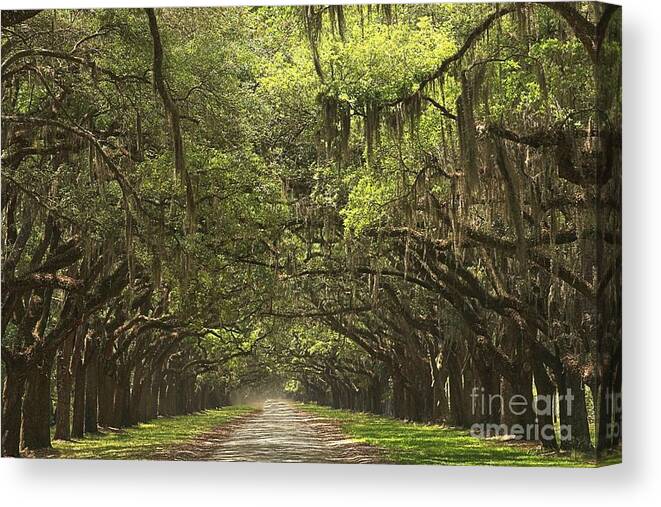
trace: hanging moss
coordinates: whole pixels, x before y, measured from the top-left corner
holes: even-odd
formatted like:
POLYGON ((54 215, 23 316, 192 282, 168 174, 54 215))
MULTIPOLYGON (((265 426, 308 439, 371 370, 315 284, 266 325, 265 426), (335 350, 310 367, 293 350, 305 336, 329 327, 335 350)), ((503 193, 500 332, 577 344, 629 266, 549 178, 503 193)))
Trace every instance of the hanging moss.
POLYGON ((351 110, 347 104, 342 104, 339 109, 340 123, 339 153, 339 159, 343 162, 349 159, 349 145, 351 130, 351 110))
POLYGON ((321 105, 322 119, 321 136, 323 140, 323 155, 327 158, 334 156, 340 165, 348 157, 350 132, 351 128, 351 113, 348 104, 339 102, 335 97, 324 95, 320 95, 318 99, 321 105))
POLYGON ((526 4, 523 4, 515 11, 516 15, 516 25, 517 33, 518 37, 522 40, 528 45, 530 37, 529 28, 529 16, 526 4))
POLYGON ((378 104, 375 102, 368 102, 366 105, 366 114, 364 122, 365 132, 365 137, 367 145, 367 154, 368 162, 373 163, 373 154, 375 146, 377 146, 379 141, 379 130, 380 110, 378 104))
POLYGON ((520 201, 520 186, 519 177, 513 169, 507 155, 502 141, 497 138, 493 138, 493 144, 496 164, 505 183, 507 210, 516 233, 518 259, 521 267, 525 268, 527 260, 527 253, 525 233, 523 223, 523 216, 520 201))
POLYGON ((393 24, 394 20, 394 6, 390 4, 378 4, 377 7, 380 13, 383 22, 389 25, 393 24))
POLYGON ((323 76, 324 76, 318 51, 318 47, 322 26, 322 9, 316 6, 309 5, 302 7, 303 16, 306 36, 307 36, 314 63, 315 70, 319 78, 323 81, 323 76))
POLYGON ((97 168, 96 153, 96 149, 94 145, 91 141, 87 141, 87 148, 88 168, 90 181, 93 182, 97 179, 97 168))
POLYGON ((477 134, 474 116, 474 108, 473 99, 474 95, 472 83, 468 78, 465 72, 462 72, 460 78, 462 92, 457 101, 457 118, 460 147, 463 163, 464 176, 467 192, 470 194, 478 183, 478 157, 477 134))
POLYGON ((540 87, 541 94, 544 102, 546 104, 548 103, 549 93, 546 77, 542 63, 535 63, 534 66, 536 78, 538 83, 540 87))
POLYGON ((136 123, 135 127, 136 129, 136 156, 139 161, 143 160, 144 156, 144 139, 142 125, 142 116, 138 110, 136 117, 136 123))
POLYGON ((404 118, 403 119, 402 107, 398 105, 384 112, 384 122, 392 136, 397 142, 401 142, 403 134, 404 118))
POLYGON ((346 24, 343 5, 329 5, 328 10, 330 19, 331 29, 334 33, 336 30, 341 40, 345 40, 346 24))
POLYGON ((162 283, 162 262, 160 256, 156 251, 152 256, 152 283, 154 288, 160 288, 162 283))
POLYGON ((411 135, 414 136, 417 131, 417 129, 422 112, 422 91, 420 90, 413 94, 402 104, 404 116, 409 127, 411 135))
POLYGON ((129 292, 128 292, 130 301, 132 297, 134 281, 136 277, 135 268, 134 243, 133 219, 128 199, 125 197, 123 201, 125 217, 125 237, 126 255, 128 266, 129 292))

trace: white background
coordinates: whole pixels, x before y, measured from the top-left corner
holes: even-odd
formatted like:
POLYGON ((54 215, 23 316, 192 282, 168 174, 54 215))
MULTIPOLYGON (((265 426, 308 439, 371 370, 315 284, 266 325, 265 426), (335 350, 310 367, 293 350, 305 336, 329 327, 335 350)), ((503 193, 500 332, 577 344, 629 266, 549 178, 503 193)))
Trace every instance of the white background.
MULTIPOLYGON (((447 505, 563 506, 568 505, 633 506, 661 499, 661 435, 661 386, 657 373, 661 368, 661 334, 658 326, 661 304, 658 294, 661 249, 659 245, 661 189, 659 83, 661 20, 658 0, 623 0, 624 16, 624 286, 624 465, 595 470, 440 467, 369 465, 338 465, 123 462, 0 460, 0 500, 5 505, 54 505, 87 506, 172 505, 217 504, 334 505, 423 505, 427 507, 447 505)), ((4 0, 1 7, 18 9, 58 7, 122 7, 254 4, 270 3, 263 1, 109 0, 59 0, 52 2, 29 0, 4 0)), ((292 1, 271 3, 309 3, 292 1)))

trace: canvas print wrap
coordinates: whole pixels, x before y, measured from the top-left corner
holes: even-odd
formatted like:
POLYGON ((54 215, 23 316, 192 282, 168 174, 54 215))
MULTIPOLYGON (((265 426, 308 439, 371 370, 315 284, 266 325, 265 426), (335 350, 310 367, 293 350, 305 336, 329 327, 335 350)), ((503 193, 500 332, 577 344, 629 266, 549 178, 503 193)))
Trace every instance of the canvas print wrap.
POLYGON ((621 8, 597 2, 500 3, 259 6, 183 9, 9 10, 2 12, 2 456, 43 458, 187 460, 593 467, 620 462, 622 442, 621 195, 621 8))

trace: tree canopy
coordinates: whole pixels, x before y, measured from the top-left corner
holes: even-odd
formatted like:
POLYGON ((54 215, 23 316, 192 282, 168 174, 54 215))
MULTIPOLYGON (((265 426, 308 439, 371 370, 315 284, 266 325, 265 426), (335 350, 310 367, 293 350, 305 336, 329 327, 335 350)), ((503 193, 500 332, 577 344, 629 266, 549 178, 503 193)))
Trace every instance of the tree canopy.
POLYGON ((553 428, 527 437, 551 448, 603 451, 619 443, 620 415, 612 403, 621 391, 621 24, 619 7, 589 2, 525 3, 21 11, 2 11, 2 267, 3 455, 48 446, 53 412, 57 438, 71 438, 104 426, 126 426, 161 415, 185 413, 274 390, 325 404, 459 426, 553 428), (497 403, 476 411, 475 395, 529 400, 522 414, 497 403), (573 411, 557 400, 558 413, 535 412, 533 396, 573 397, 573 411), (556 431, 556 421, 573 429, 568 436, 556 431))

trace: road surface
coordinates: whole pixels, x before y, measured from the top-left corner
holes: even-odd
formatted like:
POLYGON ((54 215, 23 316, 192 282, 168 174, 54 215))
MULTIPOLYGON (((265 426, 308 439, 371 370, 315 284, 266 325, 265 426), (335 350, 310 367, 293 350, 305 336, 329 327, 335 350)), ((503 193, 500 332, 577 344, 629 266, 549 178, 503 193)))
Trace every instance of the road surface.
POLYGON ((266 400, 262 410, 242 419, 229 430, 222 428, 198 438, 192 443, 174 450, 165 459, 194 460, 277 462, 335 463, 372 463, 383 462, 377 449, 364 444, 354 442, 343 434, 336 424, 296 409, 295 405, 283 400, 266 400))

